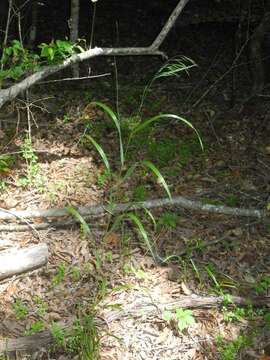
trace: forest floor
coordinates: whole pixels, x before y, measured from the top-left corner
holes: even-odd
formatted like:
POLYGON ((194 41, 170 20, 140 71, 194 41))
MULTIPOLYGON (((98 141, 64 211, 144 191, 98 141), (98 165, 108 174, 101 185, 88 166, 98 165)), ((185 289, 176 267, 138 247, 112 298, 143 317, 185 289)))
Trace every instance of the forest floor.
MULTIPOLYGON (((17 338, 23 336, 32 336, 50 328, 54 337, 54 346, 42 347, 31 356, 36 359, 76 359, 80 356, 91 359, 113 359, 270 359, 270 313, 267 307, 231 305, 229 295, 247 298, 270 295, 270 227, 257 219, 214 214, 183 209, 178 206, 152 209, 151 214, 144 210, 138 211, 133 219, 128 213, 121 223, 119 216, 112 217, 107 211, 101 216, 87 220, 89 229, 80 218, 80 224, 61 229, 52 227, 42 230, 33 231, 44 219, 34 219, 28 231, 1 231, 0 250, 21 248, 44 241, 49 246, 49 260, 46 267, 0 282, 0 338, 17 338), (178 306, 177 302, 184 296, 189 297, 191 303, 194 294, 202 296, 222 296, 225 304, 218 306, 193 308, 178 306), (177 255, 162 266, 156 264, 145 244, 145 233, 162 256, 177 255), (69 333, 63 333, 56 323, 77 318, 69 333), (162 310, 159 304, 168 304, 162 310)), ((197 106, 193 106, 204 92, 200 84, 184 76, 155 83, 147 95, 140 118, 146 119, 161 113, 177 114, 190 121, 200 134, 204 145, 202 150, 196 133, 189 126, 173 121, 156 123, 140 131, 130 143, 125 165, 120 169, 118 134, 108 116, 91 102, 99 101, 110 106, 121 114, 121 123, 124 143, 138 120, 138 108, 144 87, 140 80, 117 80, 117 98, 110 77, 65 89, 57 85, 48 85, 48 97, 42 93, 43 101, 31 101, 31 142, 28 141, 29 127, 23 102, 17 102, 22 116, 5 123, 0 132, 1 142, 0 175, 0 207, 11 211, 85 206, 133 202, 167 197, 162 181, 146 167, 137 167, 133 174, 122 182, 118 182, 131 166, 145 160, 151 161, 164 177, 171 193, 207 203, 232 207, 265 209, 269 201, 270 180, 269 105, 259 98, 244 105, 228 106, 224 83, 214 87, 210 97, 205 97, 197 106), (92 141, 85 135, 91 135, 107 154, 112 172, 109 173, 92 141)), ((156 67, 154 59, 148 69, 156 67)), ((129 62, 129 71, 135 63, 129 62)))

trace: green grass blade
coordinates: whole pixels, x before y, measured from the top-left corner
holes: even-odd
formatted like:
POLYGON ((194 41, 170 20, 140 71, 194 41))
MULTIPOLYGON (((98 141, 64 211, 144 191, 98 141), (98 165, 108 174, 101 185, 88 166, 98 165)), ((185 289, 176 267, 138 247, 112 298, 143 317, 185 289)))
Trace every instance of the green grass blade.
POLYGON ((163 187, 167 193, 169 198, 171 199, 171 194, 168 186, 164 178, 160 172, 153 163, 147 160, 145 160, 141 162, 142 164, 143 165, 152 171, 152 172, 158 179, 160 183, 163 187))
POLYGON ((184 118, 174 114, 160 114, 146 120, 142 123, 135 127, 132 132, 132 136, 141 131, 153 123, 163 120, 167 120, 172 119, 182 122, 193 130, 196 134, 202 150, 204 149, 201 137, 200 137, 199 133, 195 127, 189 121, 184 118))
POLYGON ((93 105, 95 105, 99 107, 110 117, 114 124, 117 130, 119 138, 119 142, 120 158, 121 165, 123 166, 125 160, 124 158, 124 154, 122 138, 121 125, 119 119, 112 109, 110 107, 103 103, 99 102, 93 102, 93 105))
POLYGON ((150 218, 153 224, 154 228, 155 232, 157 228, 157 223, 152 213, 149 209, 145 208, 144 209, 144 210, 146 213, 150 218))
POLYGON ((187 74, 189 69, 194 67, 197 66, 195 62, 191 59, 187 57, 183 56, 181 57, 171 59, 161 67, 155 75, 153 80, 156 80, 162 77, 167 77, 178 76, 180 72, 185 71, 187 74))
POLYGON ((92 233, 91 232, 90 229, 88 225, 84 219, 81 215, 75 208, 71 207, 67 207, 66 209, 73 217, 79 221, 82 227, 83 233, 84 235, 88 235, 92 233))
POLYGON ((155 258, 156 260, 156 255, 154 251, 146 231, 142 223, 138 217, 134 214, 132 213, 130 213, 126 215, 126 218, 128 218, 134 223, 143 239, 147 248, 151 254, 154 260, 155 258))
POLYGON ((94 146, 98 152, 102 159, 105 166, 109 173, 110 173, 110 165, 107 157, 104 151, 100 145, 95 141, 91 135, 87 134, 85 134, 84 137, 88 139, 94 146))
POLYGON ((126 172, 122 179, 121 183, 125 183, 125 180, 126 182, 128 178, 131 177, 134 172, 136 168, 139 164, 137 163, 135 163, 129 167, 126 172))

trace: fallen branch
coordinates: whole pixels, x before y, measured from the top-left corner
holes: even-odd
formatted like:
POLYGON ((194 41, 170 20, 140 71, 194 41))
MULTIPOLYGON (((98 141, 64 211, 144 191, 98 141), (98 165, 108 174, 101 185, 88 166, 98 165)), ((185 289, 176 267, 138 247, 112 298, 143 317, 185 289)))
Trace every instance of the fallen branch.
MULTIPOLYGON (((155 315, 161 318, 164 310, 173 310, 177 308, 188 308, 192 309, 203 308, 211 308, 220 306, 224 303, 224 299, 222 296, 218 297, 212 296, 206 297, 194 295, 189 296, 184 296, 175 302, 165 303, 153 303, 134 304, 127 306, 121 310, 106 310, 106 313, 102 314, 102 318, 104 319, 103 323, 109 324, 118 319, 129 317, 137 317, 146 316, 151 317, 155 315)), ((49 329, 30 336, 10 339, 0 340, 0 354, 18 351, 32 352, 36 350, 49 345, 53 343, 54 340, 49 329)), ((246 306, 251 305, 255 307, 265 306, 270 307, 270 297, 259 297, 247 299, 241 297, 231 296, 231 305, 246 306)), ((74 317, 65 323, 59 323, 59 326, 68 333, 70 333, 72 329, 72 325, 74 322, 74 317)), ((100 324, 100 317, 96 319, 98 327, 100 324)))
MULTIPOLYGON (((178 206, 187 209, 220 214, 230 215, 240 217, 253 217, 263 219, 269 216, 269 212, 263 209, 260 210, 253 208, 248 209, 244 208, 236 208, 220 205, 206 204, 200 201, 190 200, 180 196, 176 196, 171 199, 166 198, 156 199, 140 202, 134 204, 130 203, 125 203, 115 204, 112 208, 105 205, 95 205, 87 207, 79 207, 75 209, 83 216, 86 217, 108 213, 115 215, 122 212, 161 207, 170 206, 178 206)), ((10 220, 16 217, 17 219, 42 218, 58 218, 70 216, 70 212, 65 208, 53 208, 44 210, 42 209, 33 210, 11 211, 1 208, 0 209, 0 220, 10 220)), ((52 226, 51 222, 46 224, 39 224, 42 226, 52 226)), ((54 224, 55 227, 58 224, 54 224)), ((38 226, 36 226, 37 230, 38 226)))
POLYGON ((41 70, 29 76, 20 82, 6 89, 0 90, 0 108, 6 103, 13 100, 21 93, 25 91, 35 84, 41 81, 51 75, 77 63, 99 56, 136 56, 149 55, 162 56, 163 58, 167 58, 164 52, 158 49, 174 24, 177 18, 189 0, 180 0, 162 30, 150 46, 146 47, 109 48, 101 48, 97 47, 92 49, 92 48, 82 53, 75 54, 61 63, 53 66, 46 66, 41 70))
MULTIPOLYGON (((105 319, 106 323, 110 323, 115 320, 125 317, 139 317, 143 314, 149 316, 155 315, 159 316, 163 314, 164 310, 173 310, 177 308, 187 308, 192 309, 220 307, 218 306, 224 305, 224 296, 200 296, 193 294, 189 296, 183 296, 176 301, 167 303, 154 303, 140 304, 138 307, 138 304, 131 304, 130 306, 126 306, 121 310, 110 311, 102 317, 105 319)), ((226 306, 230 307, 234 305, 241 306, 251 306, 257 307, 266 306, 270 308, 270 296, 263 297, 245 298, 237 296, 231 296, 229 305, 226 302, 226 306)))
POLYGON ((48 249, 47 245, 43 243, 26 248, 17 250, 6 251, 0 252, 0 280, 29 271, 36 269, 46 264, 48 260, 48 249))

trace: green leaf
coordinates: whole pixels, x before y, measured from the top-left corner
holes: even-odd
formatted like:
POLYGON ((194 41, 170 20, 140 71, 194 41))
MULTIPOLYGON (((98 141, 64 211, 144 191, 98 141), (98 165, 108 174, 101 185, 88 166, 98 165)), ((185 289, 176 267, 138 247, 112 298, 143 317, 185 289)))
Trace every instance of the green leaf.
POLYGON ((84 137, 91 141, 91 142, 94 146, 100 155, 106 168, 109 173, 111 172, 110 169, 110 165, 107 157, 101 146, 95 141, 91 135, 87 134, 85 134, 84 137))
POLYGON ((79 221, 82 227, 84 235, 89 234, 91 233, 90 229, 88 225, 84 219, 81 215, 75 208, 71 207, 67 207, 66 210, 79 221))
POLYGON ((178 327, 181 332, 189 326, 195 323, 195 320, 193 316, 193 312, 191 310, 179 308, 177 309, 176 310, 176 318, 178 321, 178 327))
POLYGON ((187 73, 190 68, 197 66, 195 62, 191 59, 187 57, 183 56, 179 58, 175 58, 171 59, 160 68, 154 77, 153 81, 154 81, 159 78, 164 77, 168 77, 177 76, 180 72, 184 71, 187 73))
POLYGON ((143 165, 151 170, 157 177, 159 181, 160 182, 167 193, 169 198, 171 199, 171 194, 168 186, 164 178, 161 174, 160 172, 152 162, 145 160, 141 162, 142 164, 143 165))
POLYGON ((150 218, 153 224, 154 228, 155 232, 156 231, 157 225, 156 221, 152 213, 149 209, 145 208, 144 209, 144 210, 146 213, 150 218))
POLYGON ((122 138, 121 127, 120 122, 117 116, 110 107, 109 107, 103 103, 99 102, 93 102, 93 104, 99 107, 105 111, 109 117, 110 117, 114 124, 118 132, 119 140, 120 159, 121 165, 123 166, 125 160, 124 157, 123 145, 122 138))
POLYGON ((196 134, 202 150, 204 149, 201 137, 200 137, 199 133, 195 127, 187 120, 184 118, 174 114, 159 114, 149 119, 138 125, 133 129, 131 137, 132 136, 144 129, 151 124, 158 121, 172 119, 182 122, 193 130, 196 134))
POLYGON ((129 213, 124 217, 128 218, 137 226, 139 233, 142 237, 144 241, 147 248, 151 254, 154 259, 156 259, 156 255, 153 249, 153 247, 149 239, 146 231, 142 223, 138 217, 134 214, 133 213, 129 213))

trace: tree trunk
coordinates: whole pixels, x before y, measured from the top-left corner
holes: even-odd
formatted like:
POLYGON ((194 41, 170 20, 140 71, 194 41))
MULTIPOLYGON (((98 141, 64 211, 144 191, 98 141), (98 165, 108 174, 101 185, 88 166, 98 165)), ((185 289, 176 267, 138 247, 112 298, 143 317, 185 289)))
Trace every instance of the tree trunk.
POLYGON ((265 76, 263 56, 263 52, 262 50, 264 39, 265 34, 269 31, 270 27, 270 12, 267 12, 262 20, 258 26, 255 30, 251 38, 250 43, 250 66, 253 79, 252 95, 255 95, 259 93, 263 90, 265 83, 265 76))
MULTIPOLYGON (((80 4, 80 0, 69 0, 71 1, 71 5, 70 24, 70 39, 72 43, 74 43, 78 40, 79 34, 79 18, 80 4)), ((78 78, 79 76, 79 64, 77 63, 72 66, 73 78, 78 78)))
POLYGON ((31 25, 28 40, 28 46, 31 50, 33 48, 36 41, 37 31, 38 12, 38 1, 36 0, 34 2, 33 0, 31 11, 31 25))

